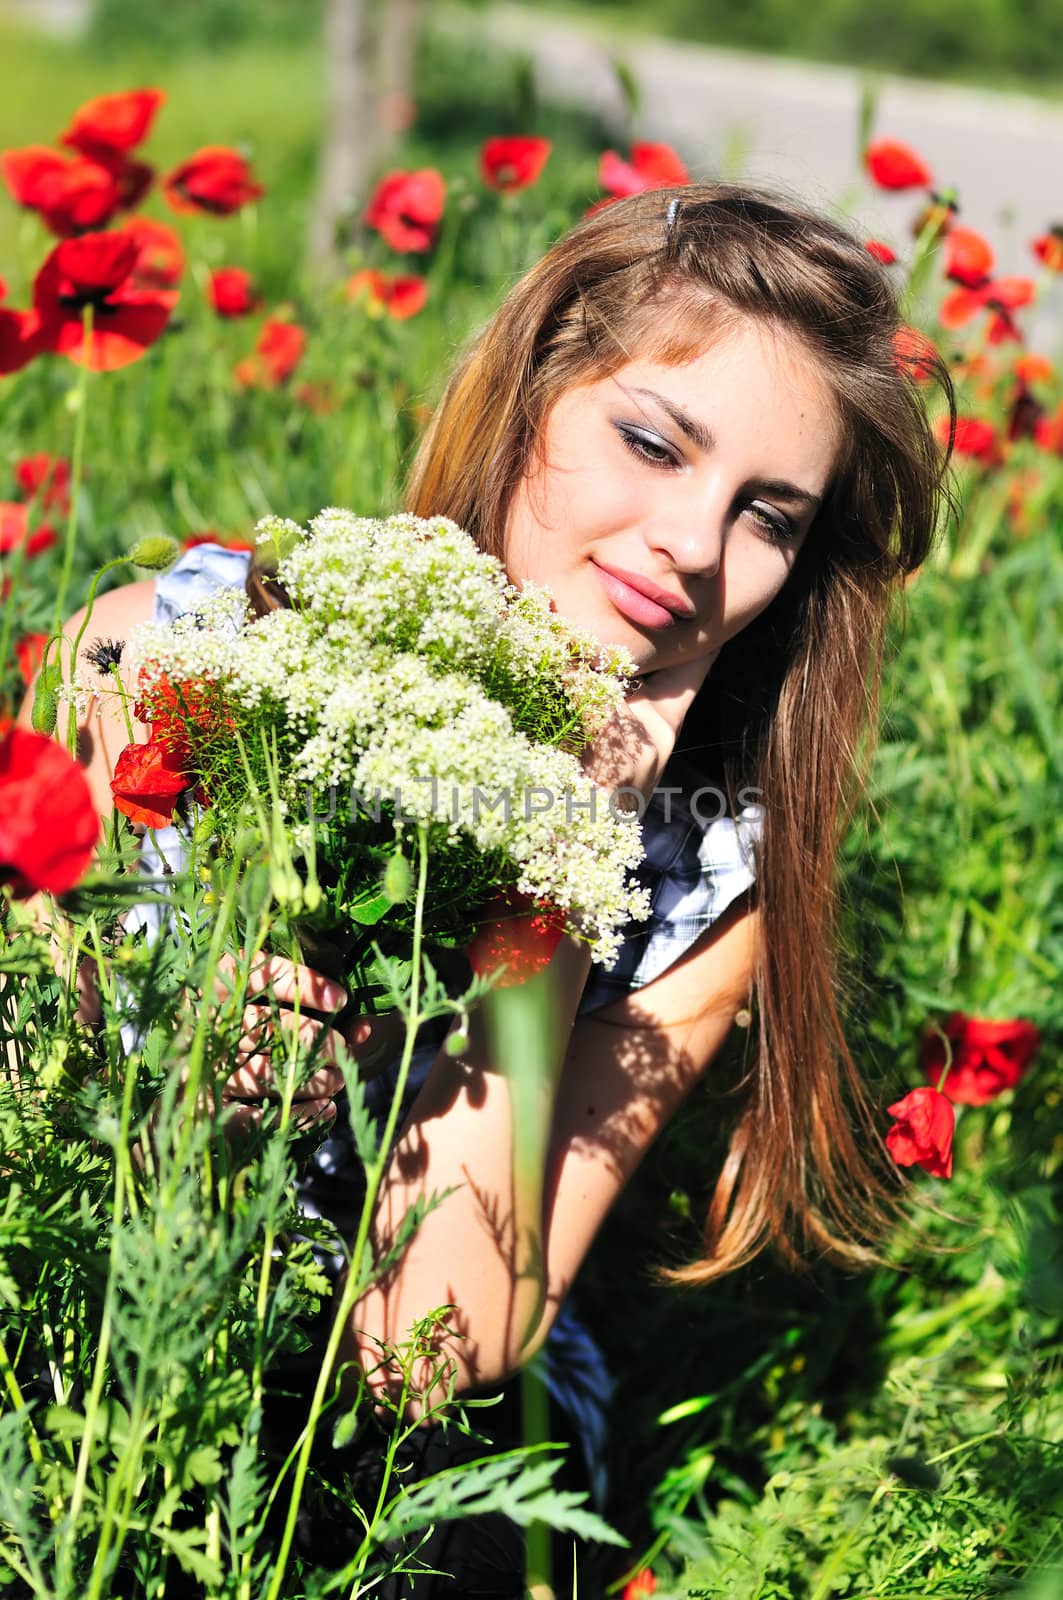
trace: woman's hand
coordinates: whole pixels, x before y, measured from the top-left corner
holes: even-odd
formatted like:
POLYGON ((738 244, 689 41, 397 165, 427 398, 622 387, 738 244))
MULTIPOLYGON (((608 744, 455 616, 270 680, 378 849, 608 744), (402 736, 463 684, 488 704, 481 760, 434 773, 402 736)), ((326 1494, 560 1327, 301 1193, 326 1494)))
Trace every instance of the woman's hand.
MULTIPOLYGON (((280 1103, 284 1090, 284 1061, 296 1040, 308 1050, 316 1045, 316 1071, 293 1092, 293 1121, 303 1127, 330 1121, 336 1116, 335 1098, 345 1086, 342 1071, 336 1063, 340 1044, 357 1060, 360 1076, 371 1076, 386 1064, 402 1040, 402 1019, 396 1015, 354 1018, 339 1031, 329 1026, 349 999, 345 987, 313 970, 275 955, 263 954, 254 962, 247 984, 242 1036, 237 1049, 236 1068, 221 1090, 228 1132, 245 1133, 261 1121, 265 1105, 280 1103)), ((230 956, 222 961, 216 988, 220 999, 228 996, 237 975, 237 962, 230 956)))
MULTIPOLYGON (((638 792, 647 803, 674 748, 684 718, 719 654, 718 650, 693 660, 646 674, 583 754, 583 765, 589 776, 601 787, 613 793, 624 789, 638 792)), ((624 805, 622 799, 617 802, 618 809, 634 809, 634 804, 624 805)))

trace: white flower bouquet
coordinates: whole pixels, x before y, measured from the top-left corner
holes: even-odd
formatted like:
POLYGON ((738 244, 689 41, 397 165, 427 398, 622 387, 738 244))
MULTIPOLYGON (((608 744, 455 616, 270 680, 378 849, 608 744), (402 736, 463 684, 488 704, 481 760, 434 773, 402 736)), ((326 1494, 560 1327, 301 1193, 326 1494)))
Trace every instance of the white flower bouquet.
POLYGON ((129 642, 140 688, 135 713, 152 728, 148 744, 131 744, 118 760, 113 787, 120 810, 152 827, 168 821, 188 796, 200 804, 196 833, 230 859, 257 837, 279 907, 335 951, 342 975, 364 995, 374 990, 372 945, 399 956, 409 940, 412 829, 426 829, 430 867, 424 922, 426 938, 440 948, 468 943, 491 900, 501 894, 545 908, 607 964, 616 956, 624 923, 648 915, 647 893, 632 880, 643 853, 639 823, 593 786, 579 756, 623 698, 635 663, 554 614, 547 590, 511 586, 500 563, 449 520, 396 516, 377 521, 328 508, 305 530, 293 522, 267 518, 257 529, 256 565, 275 579, 290 605, 256 616, 242 591, 225 590, 177 621, 138 626, 129 642))

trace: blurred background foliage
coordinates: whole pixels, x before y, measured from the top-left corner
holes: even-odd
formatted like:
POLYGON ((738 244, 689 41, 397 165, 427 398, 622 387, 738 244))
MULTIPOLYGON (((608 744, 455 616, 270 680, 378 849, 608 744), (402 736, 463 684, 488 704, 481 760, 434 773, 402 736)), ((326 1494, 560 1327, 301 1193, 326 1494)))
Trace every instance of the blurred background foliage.
POLYGON ((729 0, 658 0, 650 12, 639 0, 556 0, 546 9, 533 0, 513 0, 524 8, 590 18, 619 31, 650 31, 700 43, 934 78, 1054 89, 1063 84, 1063 10, 1055 0, 893 0, 887 5, 868 5, 865 0, 821 0, 814 6, 798 0, 750 0, 738 5, 729 0))

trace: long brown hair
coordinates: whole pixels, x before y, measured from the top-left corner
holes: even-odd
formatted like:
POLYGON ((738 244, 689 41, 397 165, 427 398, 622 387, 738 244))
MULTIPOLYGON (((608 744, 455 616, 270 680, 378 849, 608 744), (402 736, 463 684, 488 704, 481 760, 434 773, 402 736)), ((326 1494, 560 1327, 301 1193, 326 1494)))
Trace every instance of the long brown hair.
MULTIPOLYGON (((567 234, 521 279, 454 372, 414 461, 405 505, 417 515, 448 515, 501 560, 510 499, 541 443, 548 411, 565 389, 610 375, 635 356, 678 362, 702 349, 737 319, 752 317, 797 337, 818 362, 834 394, 844 442, 827 496, 781 593, 753 624, 726 645, 681 730, 677 753, 724 780, 733 797, 742 784, 759 788, 765 814, 756 875, 761 927, 755 973, 758 1019, 741 1110, 707 1216, 704 1259, 667 1275, 677 1281, 706 1282, 747 1261, 770 1239, 795 1266, 808 1249, 854 1264, 866 1261, 893 1207, 881 1147, 840 1018, 835 953, 837 851, 859 789, 860 753, 875 722, 885 623, 891 592, 927 555, 942 494, 943 466, 912 371, 898 356, 899 309, 887 272, 846 229, 779 196, 732 185, 696 185, 644 194, 608 207, 567 234)), ((923 352, 947 396, 952 401, 947 371, 923 352)))

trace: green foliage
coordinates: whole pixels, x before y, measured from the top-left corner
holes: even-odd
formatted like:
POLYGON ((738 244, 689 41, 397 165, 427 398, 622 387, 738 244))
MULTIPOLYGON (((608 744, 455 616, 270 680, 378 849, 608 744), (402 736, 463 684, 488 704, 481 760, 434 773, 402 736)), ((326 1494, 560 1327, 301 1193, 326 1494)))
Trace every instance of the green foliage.
POLYGON ((321 24, 322 0, 176 0, 148 16, 139 0, 91 0, 90 46, 105 58, 109 52, 149 48, 160 53, 199 53, 205 51, 235 51, 257 43, 296 45, 317 34, 321 24))
POLYGON ((858 0, 826 0, 812 8, 790 0, 755 0, 740 6, 722 0, 662 0, 650 17, 634 0, 553 0, 553 10, 613 24, 619 32, 654 32, 711 45, 899 72, 919 77, 983 81, 999 87, 1002 81, 1056 87, 1063 79, 1063 18, 1053 0, 1027 0, 1021 7, 1004 0, 898 0, 886 9, 867 5, 858 0))

